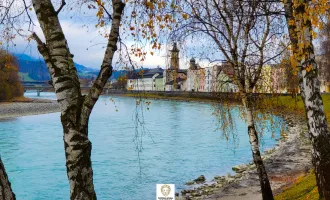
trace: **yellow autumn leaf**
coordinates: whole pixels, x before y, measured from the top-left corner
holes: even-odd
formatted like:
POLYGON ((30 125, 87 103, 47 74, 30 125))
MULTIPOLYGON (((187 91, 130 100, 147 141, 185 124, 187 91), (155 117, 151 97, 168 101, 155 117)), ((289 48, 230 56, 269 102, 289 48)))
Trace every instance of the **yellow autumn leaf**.
POLYGON ((306 68, 306 71, 309 72, 313 69, 313 66, 312 65, 308 65, 306 68))
POLYGON ((182 13, 182 17, 186 20, 187 20, 189 16, 187 15, 189 14, 182 13))
POLYGON ((313 30, 312 35, 312 36, 314 40, 317 36, 317 33, 314 31, 313 30))
POLYGON ((103 27, 104 26, 104 22, 103 19, 100 23, 100 27, 103 27))
POLYGON ((155 9, 154 8, 154 4, 151 2, 146 2, 146 6, 151 10, 155 9))

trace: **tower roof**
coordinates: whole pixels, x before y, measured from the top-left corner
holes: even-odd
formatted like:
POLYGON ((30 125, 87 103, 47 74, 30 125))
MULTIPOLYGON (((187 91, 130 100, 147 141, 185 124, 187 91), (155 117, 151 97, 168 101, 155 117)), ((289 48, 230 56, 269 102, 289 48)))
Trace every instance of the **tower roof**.
POLYGON ((195 58, 193 56, 190 60, 190 62, 195 62, 195 58))
POLYGON ((171 51, 172 52, 179 52, 179 50, 177 46, 177 43, 175 42, 174 41, 173 48, 171 51))

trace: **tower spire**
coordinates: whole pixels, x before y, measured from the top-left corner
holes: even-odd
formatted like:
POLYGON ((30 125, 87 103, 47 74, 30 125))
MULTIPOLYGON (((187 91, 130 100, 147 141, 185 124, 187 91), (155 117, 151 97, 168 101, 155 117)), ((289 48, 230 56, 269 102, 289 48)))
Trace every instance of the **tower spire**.
POLYGON ((171 58, 170 69, 173 70, 179 70, 179 50, 177 46, 177 44, 178 43, 174 42, 173 47, 171 51, 171 58))

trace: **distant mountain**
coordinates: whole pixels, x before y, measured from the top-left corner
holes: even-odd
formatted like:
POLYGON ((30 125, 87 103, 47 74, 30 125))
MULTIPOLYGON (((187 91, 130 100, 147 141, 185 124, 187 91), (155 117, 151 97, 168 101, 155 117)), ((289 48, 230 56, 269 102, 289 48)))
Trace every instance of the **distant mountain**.
MULTIPOLYGON (((124 76, 128 74, 128 71, 126 70, 114 70, 111 77, 110 76, 110 80, 118 80, 119 77, 124 76)), ((151 68, 143 68, 141 69, 137 69, 134 71, 139 72, 141 70, 148 70, 151 68)))
POLYGON ((40 61, 24 60, 18 58, 19 72, 21 72, 20 75, 25 75, 20 77, 21 79, 27 81, 25 76, 26 76, 32 79, 32 80, 39 81, 50 80, 50 76, 46 65, 44 61, 40 61))
POLYGON ((14 56, 19 60, 33 61, 37 61, 39 59, 37 59, 25 54, 13 53, 14 56))
MULTIPOLYGON (((25 54, 16 54, 14 53, 18 61, 19 67, 19 73, 21 80, 29 81, 33 80, 38 81, 43 81, 50 80, 50 77, 47 66, 43 59, 44 58, 37 59, 25 54)), ((76 69, 77 69, 79 78, 86 79, 94 79, 98 76, 99 70, 86 67, 86 66, 75 63, 74 62, 76 69)), ((127 75, 128 71, 126 70, 114 70, 111 77, 110 76, 110 80, 118 80, 119 77, 127 75)), ((144 67, 143 71, 144 70, 149 69, 144 67)), ((137 68, 137 72, 142 69, 138 69, 137 68)))
POLYGON ((114 70, 110 79, 113 80, 117 80, 119 77, 124 76, 127 74, 127 70, 115 70, 115 72, 114 70))
MULTIPOLYGON (((37 59, 25 54, 14 54, 16 57, 18 61, 20 76, 22 80, 26 79, 39 81, 50 80, 50 76, 45 62, 44 62, 43 58, 37 59)), ((86 67, 83 65, 79 65, 81 64, 74 63, 78 72, 79 79, 80 78, 94 78, 98 75, 98 70, 86 67)))
POLYGON ((76 68, 78 72, 97 72, 97 74, 99 70, 86 67, 83 65, 79 65, 81 64, 74 63, 76 68))

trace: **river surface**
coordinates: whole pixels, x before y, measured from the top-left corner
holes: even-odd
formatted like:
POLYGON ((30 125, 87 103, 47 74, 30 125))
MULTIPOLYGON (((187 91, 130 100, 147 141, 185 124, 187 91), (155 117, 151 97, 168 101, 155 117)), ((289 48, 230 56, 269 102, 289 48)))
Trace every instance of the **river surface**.
MULTIPOLYGON (((93 145, 92 156, 95 189, 99 199, 106 200, 150 200, 155 199, 156 187, 157 183, 175 184, 177 193, 185 187, 185 182, 192 180, 203 174, 209 181, 216 175, 224 175, 232 171, 231 166, 252 161, 251 151, 247 135, 247 124, 238 117, 238 112, 234 111, 234 115, 236 123, 236 132, 239 139, 227 141, 217 126, 217 119, 213 114, 214 108, 211 104, 194 102, 180 102, 160 100, 152 100, 148 110, 144 110, 144 132, 139 129, 139 133, 143 133, 143 149, 138 157, 134 140, 136 132, 135 126, 136 99, 127 97, 113 97, 114 102, 108 97, 101 97, 97 103, 92 113, 89 124, 89 136, 93 145)), ((18 200, 60 200, 69 199, 69 186, 66 174, 62 127, 60 123, 60 113, 47 114, 6 119, 0 121, 0 145, 1 155, 14 191, 18 200)), ((262 149, 267 149, 274 146, 279 135, 279 130, 272 136, 271 131, 265 130, 263 134, 262 149)), ((55 95, 51 93, 41 93, 40 98, 55 99, 55 95)), ((36 97, 36 93, 25 93, 29 97, 36 97)))

